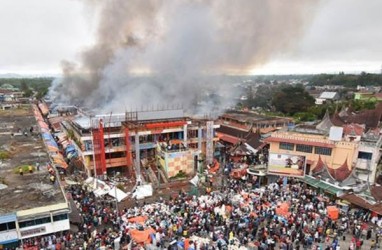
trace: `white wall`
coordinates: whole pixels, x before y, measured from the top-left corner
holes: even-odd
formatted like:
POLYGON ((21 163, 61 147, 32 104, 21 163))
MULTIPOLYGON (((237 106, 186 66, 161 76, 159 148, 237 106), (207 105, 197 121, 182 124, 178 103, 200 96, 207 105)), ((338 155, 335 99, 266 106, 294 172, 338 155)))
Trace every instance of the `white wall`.
POLYGON ((55 222, 37 225, 28 227, 20 228, 19 230, 20 238, 23 239, 42 235, 51 234, 57 232, 68 230, 70 229, 69 218, 65 220, 55 221, 55 222), (25 232, 30 230, 33 231, 33 229, 41 229, 41 231, 37 233, 29 233, 26 235, 22 235, 22 232, 26 233, 28 232, 25 232))
POLYGON ((14 230, 4 231, 0 232, 0 244, 3 244, 1 243, 9 241, 13 240, 18 239, 18 236, 17 231, 15 228, 14 230))

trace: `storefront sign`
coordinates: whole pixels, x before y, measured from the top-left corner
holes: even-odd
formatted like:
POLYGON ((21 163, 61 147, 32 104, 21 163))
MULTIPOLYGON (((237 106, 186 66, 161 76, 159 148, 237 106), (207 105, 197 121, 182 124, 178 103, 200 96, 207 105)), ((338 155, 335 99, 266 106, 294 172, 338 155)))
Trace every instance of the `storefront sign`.
POLYGON ((25 230, 21 231, 20 233, 22 237, 23 237, 36 234, 45 233, 46 231, 46 227, 44 226, 45 227, 41 227, 25 230))

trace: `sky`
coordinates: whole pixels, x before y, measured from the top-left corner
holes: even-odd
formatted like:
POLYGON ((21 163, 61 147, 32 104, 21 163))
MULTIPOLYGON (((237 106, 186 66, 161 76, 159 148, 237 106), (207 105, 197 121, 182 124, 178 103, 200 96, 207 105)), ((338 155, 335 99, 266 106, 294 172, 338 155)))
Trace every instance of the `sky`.
MULTIPOLYGON (((358 73, 362 71, 380 73, 382 66, 382 16, 380 12, 382 8, 382 0, 322 0, 314 12, 306 14, 311 16, 311 21, 306 26, 302 37, 293 44, 292 48, 274 55, 269 61, 252 69, 248 74, 298 74, 321 73, 336 73, 342 71, 349 73, 358 73)), ((61 60, 78 61, 79 53, 94 43, 96 17, 91 15, 91 11, 80 0, 0 0, 0 74, 8 73, 42 75, 46 74, 56 75, 61 73, 61 60)))

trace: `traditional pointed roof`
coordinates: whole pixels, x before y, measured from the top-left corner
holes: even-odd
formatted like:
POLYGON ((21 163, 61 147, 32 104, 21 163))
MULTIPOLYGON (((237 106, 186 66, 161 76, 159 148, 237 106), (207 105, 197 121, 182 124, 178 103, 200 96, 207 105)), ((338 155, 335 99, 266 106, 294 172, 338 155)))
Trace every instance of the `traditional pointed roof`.
POLYGON ((333 179, 337 180, 337 181, 341 182, 348 178, 351 174, 352 172, 349 168, 347 162, 348 159, 346 158, 344 162, 340 167, 336 169, 330 168, 328 168, 328 170, 333 179))
POLYGON ((338 114, 339 117, 345 117, 349 116, 348 110, 349 109, 344 106, 342 106, 341 110, 338 114))
POLYGON ((345 124, 344 118, 345 119, 348 117, 341 117, 340 118, 339 113, 334 113, 334 114, 331 118, 331 120, 335 127, 336 126, 341 126, 345 124))
POLYGON ((322 120, 319 124, 316 125, 316 129, 327 132, 329 132, 330 128, 333 126, 334 126, 330 118, 329 112, 327 109, 326 112, 322 120))
POLYGON ((324 169, 325 168, 324 165, 325 165, 321 158, 321 155, 319 155, 319 158, 315 167, 312 171, 313 175, 316 174, 321 173, 324 169))

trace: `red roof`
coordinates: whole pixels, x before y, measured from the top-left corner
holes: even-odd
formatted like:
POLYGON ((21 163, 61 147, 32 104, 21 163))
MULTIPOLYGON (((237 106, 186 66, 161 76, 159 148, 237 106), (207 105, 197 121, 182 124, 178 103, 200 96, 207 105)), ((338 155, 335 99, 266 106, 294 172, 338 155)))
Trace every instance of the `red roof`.
POLYGON ((327 167, 330 174, 335 180, 339 181, 343 181, 350 176, 351 172, 352 172, 349 168, 347 162, 347 157, 345 161, 339 168, 335 169, 327 167))
POLYGON ((315 167, 312 171, 314 174, 320 172, 324 169, 324 164, 322 160, 320 155, 319 154, 319 158, 315 167))
POLYGON ((269 137, 264 140, 266 142, 285 142, 290 143, 307 145, 323 147, 334 148, 335 146, 334 144, 324 143, 320 142, 306 141, 296 139, 292 139, 275 137, 269 137))
POLYGON ((343 131, 345 135, 362 136, 362 135, 364 131, 364 127, 362 125, 351 123, 353 124, 349 124, 343 125, 343 131))
POLYGON ((219 139, 226 142, 233 144, 235 144, 239 143, 240 139, 238 139, 238 138, 226 135, 222 135, 218 137, 220 138, 219 139))

